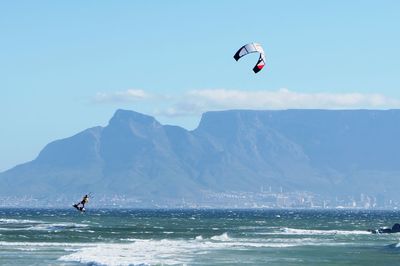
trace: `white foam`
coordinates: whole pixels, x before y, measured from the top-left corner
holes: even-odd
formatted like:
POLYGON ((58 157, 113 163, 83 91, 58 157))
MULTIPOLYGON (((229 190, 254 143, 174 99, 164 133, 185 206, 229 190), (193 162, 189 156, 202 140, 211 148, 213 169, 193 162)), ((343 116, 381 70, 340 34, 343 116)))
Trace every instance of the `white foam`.
POLYGON ((96 243, 85 244, 79 243, 73 243, 53 242, 14 242, 0 241, 0 247, 4 246, 13 247, 84 247, 92 245, 96 245, 96 243))
POLYGON ((64 223, 51 223, 37 220, 15 219, 0 219, 0 225, 4 225, 6 227, 0 227, 0 231, 18 231, 22 230, 35 231, 57 231, 64 230, 79 229, 84 228, 90 226, 86 224, 64 223), (10 228, 6 226, 15 225, 17 226, 10 228))
POLYGON ((6 219, 0 218, 0 224, 28 224, 43 223, 43 221, 34 220, 20 219, 6 219))
POLYGON ((320 230, 302 229, 286 228, 282 228, 281 234, 292 235, 364 235, 369 234, 371 233, 367 231, 355 230, 320 230))
POLYGON ((160 226, 155 226, 152 228, 157 229, 164 229, 164 227, 160 226))
POLYGON ((16 250, 27 252, 37 251, 37 249, 33 248, 17 248, 16 250))
POLYGON ((64 223, 42 223, 44 224, 40 224, 29 227, 24 229, 25 230, 29 230, 48 231, 55 231, 76 229, 88 227, 89 225, 84 224, 64 223))
POLYGON ((121 239, 121 243, 89 243, 35 242, 10 242, 0 241, 0 249, 4 248, 12 248, 22 250, 62 249, 68 254, 60 257, 58 260, 68 262, 77 262, 85 264, 98 265, 152 265, 156 264, 160 265, 174 265, 191 264, 199 255, 224 250, 239 250, 269 248, 288 248, 298 246, 328 246, 351 245, 351 243, 340 243, 332 239, 319 239, 311 237, 285 238, 238 238, 230 236, 226 232, 222 234, 210 237, 206 237, 199 235, 194 238, 186 239, 137 239, 131 238, 121 239))
POLYGON ((213 251, 224 250, 239 250, 259 248, 286 248, 298 246, 318 246, 322 245, 329 246, 347 245, 349 243, 340 243, 330 240, 321 240, 310 238, 288 239, 261 239, 233 238, 229 237, 227 233, 221 235, 205 238, 198 236, 193 239, 177 239, 173 240, 169 239, 156 240, 152 239, 145 240, 141 239, 129 239, 129 243, 120 243, 98 244, 84 247, 73 253, 60 257, 59 261, 76 262, 87 264, 108 265, 152 265, 156 264, 166 265, 189 264, 200 254, 206 254, 213 251))
POLYGON ((63 261, 78 262, 87 264, 108 265, 112 266, 117 265, 144 265, 165 264, 169 265, 184 264, 191 260, 189 250, 186 246, 187 241, 182 241, 160 240, 156 241, 152 240, 137 240, 133 243, 123 244, 100 244, 93 247, 85 247, 74 253, 60 257, 59 260, 63 261))
POLYGON ((211 237, 212 240, 221 241, 227 241, 231 240, 226 232, 224 233, 223 234, 211 237))
POLYGON ((24 228, 20 229, 22 228, 4 228, 0 227, 0 231, 13 231, 24 230, 24 228))
POLYGON ((126 241, 133 242, 137 240, 133 238, 132 238, 121 238, 120 241, 126 241))

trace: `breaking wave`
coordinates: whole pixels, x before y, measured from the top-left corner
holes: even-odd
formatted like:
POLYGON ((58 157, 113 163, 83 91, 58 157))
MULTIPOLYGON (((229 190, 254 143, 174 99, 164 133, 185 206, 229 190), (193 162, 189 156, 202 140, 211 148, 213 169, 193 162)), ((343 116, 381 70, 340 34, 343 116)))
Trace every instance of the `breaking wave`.
POLYGON ((34 220, 20 219, 8 219, 0 218, 0 224, 30 224, 43 223, 43 221, 34 220))
POLYGON ((355 230, 320 230, 302 229, 286 228, 282 228, 281 230, 281 234, 294 235, 364 235, 371 234, 371 233, 367 231, 355 230))
POLYGON ((40 224, 26 228, 26 230, 30 230, 47 231, 52 231, 69 230, 74 229, 85 228, 89 226, 87 224, 83 224, 65 223, 43 223, 45 224, 40 224))
POLYGON ((56 223, 46 222, 38 220, 14 219, 0 219, 0 231, 56 231, 69 230, 80 229, 85 228, 89 226, 88 224, 70 223, 56 223))
POLYGON ((93 265, 167 265, 188 264, 199 255, 206 254, 220 250, 238 250, 258 248, 285 248, 299 246, 313 246, 320 245, 333 246, 346 245, 346 243, 333 242, 329 240, 320 240, 311 238, 293 239, 257 239, 235 238, 229 237, 227 233, 207 238, 202 236, 198 236, 193 239, 177 239, 173 240, 169 239, 156 240, 150 239, 129 239, 130 243, 121 243, 97 244, 81 248, 77 251, 59 258, 60 261, 71 262, 76 262, 93 265))
POLYGON ((221 241, 227 241, 231 240, 227 233, 226 232, 224 233, 223 234, 211 237, 212 240, 221 241))

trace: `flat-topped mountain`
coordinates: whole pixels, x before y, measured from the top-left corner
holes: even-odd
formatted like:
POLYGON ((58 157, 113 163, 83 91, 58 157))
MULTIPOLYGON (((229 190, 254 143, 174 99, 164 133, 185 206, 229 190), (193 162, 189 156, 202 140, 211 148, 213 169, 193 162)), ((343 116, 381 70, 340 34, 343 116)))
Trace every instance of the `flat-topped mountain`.
POLYGON ((90 191, 99 195, 127 195, 145 200, 162 201, 166 199, 200 199, 205 191, 220 193, 230 191, 257 192, 262 187, 281 187, 286 191, 308 191, 328 196, 370 194, 400 199, 398 180, 400 176, 400 110, 301 110, 261 111, 239 110, 208 112, 204 114, 198 127, 193 132, 177 126, 163 125, 150 116, 127 110, 117 110, 106 127, 94 127, 83 131, 71 137, 49 143, 33 161, 19 165, 0 174, 0 197, 13 196, 31 196, 37 198, 78 195, 90 191))

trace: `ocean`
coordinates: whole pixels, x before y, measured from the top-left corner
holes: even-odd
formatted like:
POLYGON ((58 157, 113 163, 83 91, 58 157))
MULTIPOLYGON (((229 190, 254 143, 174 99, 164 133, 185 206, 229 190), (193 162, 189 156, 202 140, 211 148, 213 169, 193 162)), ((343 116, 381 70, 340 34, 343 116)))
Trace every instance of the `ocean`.
POLYGON ((390 226, 400 221, 400 211, 334 210, 182 210, 91 209, 89 205, 87 212, 82 214, 72 208, 68 209, 0 209, 0 265, 188 265, 400 265, 400 234, 372 234, 366 229, 390 226))

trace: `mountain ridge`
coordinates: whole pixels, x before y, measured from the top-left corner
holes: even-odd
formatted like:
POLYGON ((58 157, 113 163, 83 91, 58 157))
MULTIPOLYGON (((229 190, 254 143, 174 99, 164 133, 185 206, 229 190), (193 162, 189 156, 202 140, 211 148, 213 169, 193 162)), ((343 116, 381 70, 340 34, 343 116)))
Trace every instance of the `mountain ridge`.
POLYGON ((0 196, 20 195, 43 196, 69 195, 95 191, 100 194, 130 195, 144 200, 185 199, 199 200, 203 197, 204 191, 220 193, 230 191, 257 192, 264 186, 282 187, 288 191, 308 191, 331 197, 336 195, 367 193, 374 195, 383 193, 398 200, 396 179, 400 173, 400 142, 398 138, 400 131, 400 110, 284 110, 280 111, 244 110, 213 111, 204 113, 197 128, 190 131, 178 126, 162 125, 153 117, 133 111, 118 109, 105 127, 92 127, 70 137, 52 142, 45 146, 36 159, 0 173, 0 196))

